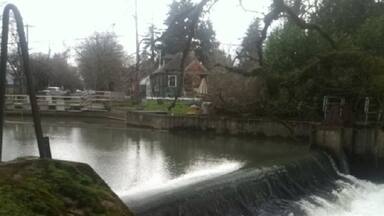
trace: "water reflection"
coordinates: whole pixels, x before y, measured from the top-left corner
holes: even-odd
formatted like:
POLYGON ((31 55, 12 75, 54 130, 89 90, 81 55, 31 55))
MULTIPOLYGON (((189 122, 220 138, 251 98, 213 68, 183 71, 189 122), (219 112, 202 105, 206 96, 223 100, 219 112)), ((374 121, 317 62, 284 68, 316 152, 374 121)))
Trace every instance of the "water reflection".
MULTIPOLYGON (((207 134, 203 135, 195 132, 171 133, 142 129, 128 129, 122 128, 120 123, 101 120, 89 120, 81 121, 73 119, 61 119, 45 118, 43 124, 43 130, 50 138, 53 157, 59 159, 84 162, 90 164, 118 194, 133 194, 153 190, 162 186, 176 185, 229 172, 248 164, 262 164, 267 161, 280 160, 296 156, 307 152, 305 147, 298 145, 292 145, 282 141, 266 140, 259 140, 231 137, 221 137, 207 134)), ((32 125, 28 119, 13 119, 6 121, 4 137, 4 151, 3 156, 4 160, 11 160, 17 157, 32 155, 37 155, 37 147, 32 125)))

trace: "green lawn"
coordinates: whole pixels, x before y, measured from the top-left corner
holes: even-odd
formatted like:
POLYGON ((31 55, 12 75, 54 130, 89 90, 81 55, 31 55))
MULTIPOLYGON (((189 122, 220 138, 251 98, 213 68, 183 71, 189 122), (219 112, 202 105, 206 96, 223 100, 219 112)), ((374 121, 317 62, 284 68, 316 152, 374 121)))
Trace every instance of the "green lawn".
MULTIPOLYGON (((166 112, 168 111, 168 107, 172 104, 172 101, 164 101, 146 100, 148 101, 143 101, 141 105, 140 106, 143 110, 148 111, 161 111, 166 112)), ((189 107, 186 103, 178 101, 177 103, 176 101, 176 106, 172 109, 171 113, 175 114, 179 114, 179 115, 188 113, 187 112, 189 107)))
MULTIPOLYGON (((143 100, 140 104, 136 104, 133 102, 129 100, 126 101, 116 102, 111 103, 112 109, 129 110, 138 110, 147 111, 164 112, 168 112, 168 108, 172 103, 174 101, 152 100, 143 100)), ((188 111, 191 104, 187 104, 186 102, 180 101, 176 101, 176 106, 172 109, 171 114, 180 115, 186 114, 188 111)))

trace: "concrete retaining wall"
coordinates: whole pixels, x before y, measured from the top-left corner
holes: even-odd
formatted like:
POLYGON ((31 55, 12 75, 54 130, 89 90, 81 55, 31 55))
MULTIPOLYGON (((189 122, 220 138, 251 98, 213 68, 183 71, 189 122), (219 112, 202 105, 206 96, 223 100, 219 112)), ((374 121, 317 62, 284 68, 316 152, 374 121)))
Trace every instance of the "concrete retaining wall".
MULTIPOLYGON (((81 117, 90 118, 103 118, 117 120, 126 122, 126 112, 124 111, 86 111, 78 112, 60 111, 56 111, 40 110, 40 115, 42 116, 57 117, 66 117, 83 118, 81 117)), ((6 115, 11 116, 32 116, 32 115, 31 111, 25 110, 22 110, 18 111, 5 111, 6 115)))
POLYGON ((334 127, 319 127, 316 129, 314 143, 312 143, 314 147, 322 149, 330 153, 338 162, 339 168, 344 165, 342 164, 348 162, 351 174, 364 178, 377 178, 384 179, 384 131, 381 127, 365 125, 367 126, 356 125, 354 128, 334 127))
POLYGON ((127 112, 126 117, 127 118, 126 123, 133 126, 146 127, 157 129, 169 130, 184 129, 192 129, 204 131, 212 131, 221 134, 225 134, 238 135, 242 134, 251 135, 260 135, 270 137, 290 137, 293 135, 297 137, 304 137, 309 138, 316 124, 312 122, 281 122, 259 119, 247 119, 225 118, 218 118, 202 116, 174 116, 150 113, 146 112, 127 112))

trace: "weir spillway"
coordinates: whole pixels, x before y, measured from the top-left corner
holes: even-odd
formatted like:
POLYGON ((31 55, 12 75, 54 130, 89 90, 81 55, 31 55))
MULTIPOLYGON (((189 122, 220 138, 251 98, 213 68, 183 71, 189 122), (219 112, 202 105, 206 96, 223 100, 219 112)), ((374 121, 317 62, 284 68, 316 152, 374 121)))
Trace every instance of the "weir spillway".
MULTIPOLYGON (((286 139, 260 139, 240 137, 217 136, 208 134, 178 133, 167 133, 142 129, 125 129, 113 122, 100 124, 97 120, 62 119, 46 117, 42 127, 51 138, 53 155, 63 160, 74 160, 90 164, 137 215, 300 215, 319 216, 326 215, 349 216, 384 215, 382 204, 384 200, 384 186, 367 181, 359 180, 351 176, 338 173, 335 163, 326 153, 308 153, 309 146, 304 143, 288 143, 286 139)), ((8 119, 5 126, 5 160, 11 160, 17 157, 31 155, 38 155, 34 142, 34 131, 30 119, 8 119)), ((353 133, 360 140, 372 140, 370 146, 376 146, 373 141, 380 144, 382 134, 373 130, 364 130, 353 133)), ((359 147, 355 153, 361 153, 363 141, 354 143, 351 147, 359 147)), ((336 137, 348 137, 341 133, 331 132, 336 137)), ((348 138, 335 144, 348 144, 348 138)))
POLYGON ((359 188, 359 182, 352 177, 339 173, 334 162, 329 155, 321 152, 317 152, 308 156, 280 165, 275 165, 264 168, 259 168, 245 167, 241 169, 225 175, 201 182, 163 192, 137 202, 132 202, 126 199, 126 203, 131 207, 135 214, 140 216, 159 215, 183 215, 187 216, 222 215, 242 215, 246 216, 257 215, 311 215, 311 211, 314 211, 315 207, 321 209, 324 202, 336 202, 338 198, 338 191, 342 191, 347 186, 353 188, 359 188))

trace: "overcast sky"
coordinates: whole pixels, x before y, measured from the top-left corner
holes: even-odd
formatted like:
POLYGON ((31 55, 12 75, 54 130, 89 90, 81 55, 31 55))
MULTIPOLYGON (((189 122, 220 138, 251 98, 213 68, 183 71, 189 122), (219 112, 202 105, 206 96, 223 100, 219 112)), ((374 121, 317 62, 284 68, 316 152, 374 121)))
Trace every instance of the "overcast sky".
MULTIPOLYGON (((73 48, 77 46, 83 38, 90 36, 93 32, 113 31, 119 36, 119 40, 129 54, 133 53, 135 49, 134 10, 134 0, 10 0, 4 1, 0 0, 0 6, 4 6, 7 3, 13 3, 17 5, 24 19, 24 23, 30 25, 29 30, 29 36, 31 52, 48 52, 49 48, 54 52, 59 52, 69 48, 73 48)), ((222 44, 222 48, 226 50, 236 47, 230 44, 239 44, 248 26, 257 14, 244 12, 240 6, 238 0, 219 0, 217 4, 213 7, 210 15, 217 38, 222 44)), ((152 22, 158 27, 164 29, 163 21, 166 17, 171 0, 138 0, 140 35, 144 35, 152 22)), ((243 0, 243 4, 250 9, 262 12, 266 10, 271 2, 271 0, 243 0)))

